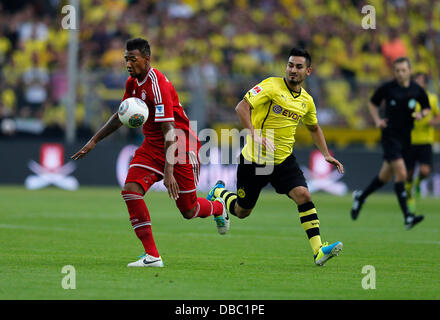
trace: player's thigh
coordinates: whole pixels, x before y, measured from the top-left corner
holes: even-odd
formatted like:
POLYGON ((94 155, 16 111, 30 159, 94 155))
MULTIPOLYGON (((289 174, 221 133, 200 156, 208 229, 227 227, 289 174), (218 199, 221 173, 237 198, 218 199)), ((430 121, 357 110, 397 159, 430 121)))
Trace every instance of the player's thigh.
POLYGON ((269 182, 269 176, 264 174, 259 174, 260 171, 258 169, 263 167, 258 166, 253 163, 246 163, 241 154, 240 158, 240 162, 237 168, 237 180, 236 184, 237 190, 237 204, 242 211, 250 213, 250 210, 254 208, 259 197, 261 191, 269 182))
POLYGON ((139 185, 146 192, 154 183, 159 181, 163 179, 163 172, 159 168, 163 168, 163 161, 157 154, 153 149, 146 150, 142 148, 138 148, 135 153, 133 158, 130 162, 128 173, 126 178, 125 183, 124 189, 128 188, 132 188, 136 189, 139 185))
POLYGON ((271 177, 271 185, 275 188, 276 192, 281 194, 285 194, 292 198, 296 203, 301 204, 310 201, 311 199, 306 180, 303 173, 298 164, 294 155, 292 154, 287 158, 280 164, 275 166, 274 171, 271 177))
POLYGON ((393 162, 398 159, 403 159, 408 154, 411 147, 410 142, 411 141, 404 137, 400 137, 395 133, 388 133, 383 135, 381 141, 382 146, 383 150, 383 156, 384 160, 391 164, 393 162))
POLYGON ((132 191, 140 193, 146 193, 152 185, 156 182, 161 180, 162 176, 156 172, 155 172, 150 169, 144 167, 138 166, 130 166, 127 176, 125 180, 124 186, 123 190, 128 191, 132 191), (144 192, 139 192, 142 190, 144 192))
POLYGON ((196 191, 199 179, 200 170, 200 166, 198 160, 196 159, 190 162, 184 163, 177 163, 174 167, 174 177, 179 187, 179 197, 176 201, 176 205, 185 218, 186 217, 192 216, 195 212, 197 204, 197 196, 196 191))
POLYGON ((195 161, 195 163, 185 163, 183 164, 179 163, 175 164, 173 173, 176 181, 179 187, 179 193, 190 193, 196 190, 199 181, 200 169, 200 165, 198 161, 195 161))

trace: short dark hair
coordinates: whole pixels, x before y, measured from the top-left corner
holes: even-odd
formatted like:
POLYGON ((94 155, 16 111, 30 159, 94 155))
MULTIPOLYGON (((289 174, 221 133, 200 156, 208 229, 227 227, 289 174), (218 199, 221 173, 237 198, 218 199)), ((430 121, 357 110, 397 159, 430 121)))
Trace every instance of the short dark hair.
POLYGON ((411 64, 409 58, 407 57, 400 57, 396 59, 395 59, 393 63, 393 67, 394 66, 398 63, 401 63, 406 62, 411 69, 411 64))
POLYGON ((140 52, 142 56, 151 55, 151 51, 150 46, 147 40, 140 38, 133 38, 126 41, 126 51, 130 51, 138 49, 140 52))
POLYGON ((424 72, 418 72, 413 75, 413 79, 418 78, 416 77, 422 76, 424 79, 425 83, 429 82, 428 81, 428 74, 424 72))
POLYGON ((307 67, 310 67, 311 65, 312 60, 310 55, 306 49, 300 48, 294 47, 296 48, 292 48, 289 54, 288 58, 290 58, 292 56, 300 56, 305 58, 306 60, 307 67))

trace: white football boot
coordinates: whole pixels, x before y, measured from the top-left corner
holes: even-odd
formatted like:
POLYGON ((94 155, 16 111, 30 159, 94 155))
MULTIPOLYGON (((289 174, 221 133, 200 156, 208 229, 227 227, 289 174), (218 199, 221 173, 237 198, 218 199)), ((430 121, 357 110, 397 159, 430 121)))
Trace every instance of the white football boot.
POLYGON ((218 216, 214 216, 214 219, 216 223, 218 230, 219 234, 223 235, 226 234, 230 227, 230 221, 225 202, 222 198, 216 198, 215 201, 217 201, 221 202, 223 206, 223 210, 222 215, 218 216))
POLYGON ((128 264, 127 267, 164 267, 164 265, 163 261, 161 257, 157 258, 144 253, 144 255, 140 256, 139 255, 140 259, 134 262, 128 264))

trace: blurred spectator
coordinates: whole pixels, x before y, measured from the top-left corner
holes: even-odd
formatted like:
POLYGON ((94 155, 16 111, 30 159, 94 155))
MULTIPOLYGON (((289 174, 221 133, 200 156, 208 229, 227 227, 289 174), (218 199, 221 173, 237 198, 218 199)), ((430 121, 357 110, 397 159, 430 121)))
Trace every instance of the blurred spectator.
POLYGON ((407 56, 407 51, 405 45, 402 40, 398 37, 398 33, 395 29, 391 28, 389 32, 389 40, 383 43, 382 48, 382 52, 387 62, 388 66, 391 66, 395 59, 402 57, 407 56))
POLYGON ((33 116, 37 116, 42 109, 43 104, 47 101, 48 97, 48 92, 49 76, 48 71, 44 68, 40 67, 38 63, 38 57, 37 53, 33 53, 31 59, 32 57, 32 67, 25 71, 23 75, 24 93, 24 100, 26 105, 20 112, 24 117, 33 116), (29 107, 29 110, 25 109, 25 108, 29 107))
MULTIPOLYGON (((130 37, 144 37, 149 40, 152 50, 152 65, 167 75, 176 87, 183 105, 197 115, 206 114, 206 125, 211 126, 218 122, 238 122, 234 110, 236 104, 250 87, 268 76, 282 76, 288 52, 294 46, 304 47, 311 53, 313 72, 305 87, 316 99, 322 123, 331 126, 344 126, 357 129, 369 125, 365 105, 375 83, 392 75, 387 67, 397 57, 408 56, 417 68, 430 73, 437 90, 440 73, 440 2, 431 0, 419 1, 389 0, 342 0, 338 1, 318 0, 164 0, 81 0, 79 36, 80 40, 77 121, 82 132, 99 127, 106 118, 119 104, 127 77, 123 61, 124 43, 130 37), (367 4, 373 4, 382 26, 376 30, 363 30, 361 8, 367 4)), ((62 0, 1 0, 0 8, 0 118, 28 117, 43 122, 47 127, 46 134, 60 135, 64 129, 65 101, 68 87, 67 68, 68 31, 60 28, 62 0)), ((13 133, 11 122, 6 123, 7 132, 13 133)))

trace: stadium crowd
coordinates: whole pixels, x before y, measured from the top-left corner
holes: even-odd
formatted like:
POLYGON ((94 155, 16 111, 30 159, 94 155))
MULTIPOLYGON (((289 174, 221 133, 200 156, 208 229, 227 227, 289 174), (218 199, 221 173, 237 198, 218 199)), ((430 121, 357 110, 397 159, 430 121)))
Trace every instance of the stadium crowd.
MULTIPOLYGON (((342 0, 338 1, 322 0, 168 0, 80 0, 81 5, 79 31, 79 96, 76 117, 80 135, 89 136, 115 109, 120 101, 127 76, 123 58, 125 39, 141 36, 147 38, 152 48, 152 64, 168 76, 176 87, 185 108, 190 108, 201 87, 207 94, 202 103, 207 109, 207 124, 237 122, 234 110, 236 104, 250 87, 268 75, 282 76, 287 54, 292 46, 302 46, 309 50, 313 59, 313 73, 307 83, 307 89, 315 99, 321 124, 359 129, 372 125, 367 114, 366 102, 374 87, 381 81, 391 77, 389 65, 397 57, 406 55, 411 59, 415 71, 426 71, 433 80, 439 79, 440 67, 440 0, 342 0), (362 29, 362 7, 368 4, 374 6, 376 17, 376 29, 362 29)), ((61 8, 68 2, 60 0, 4 0, 0 4, 0 136, 17 135, 21 131, 36 134, 59 135, 64 131, 66 109, 65 102, 68 85, 67 73, 68 31, 61 27, 61 8)), ((429 84, 436 90, 436 80, 429 84)))

